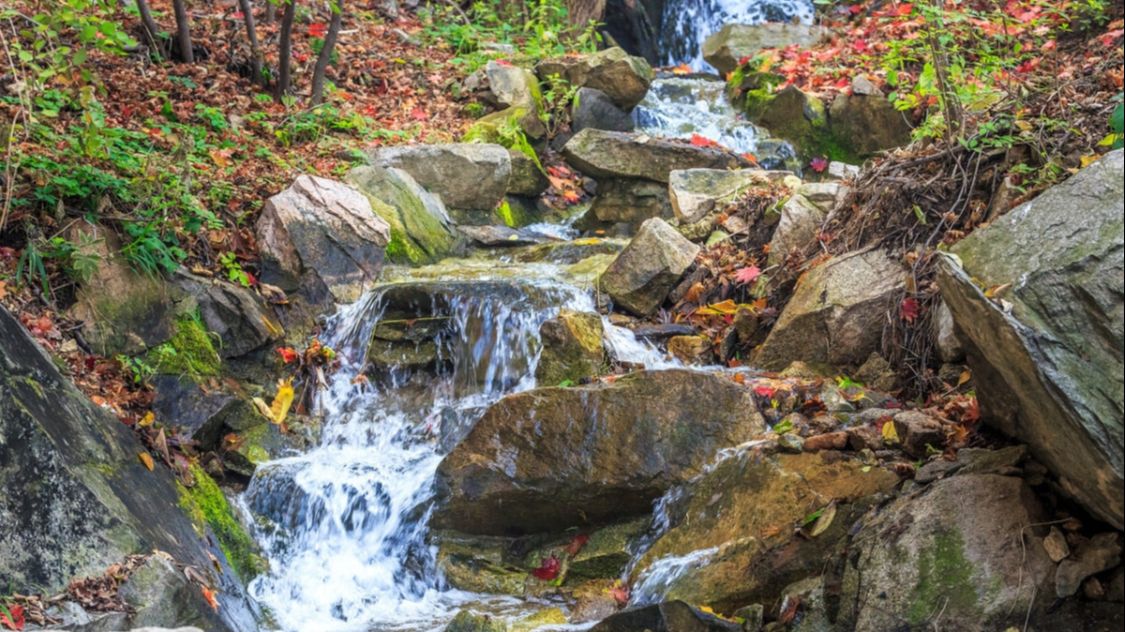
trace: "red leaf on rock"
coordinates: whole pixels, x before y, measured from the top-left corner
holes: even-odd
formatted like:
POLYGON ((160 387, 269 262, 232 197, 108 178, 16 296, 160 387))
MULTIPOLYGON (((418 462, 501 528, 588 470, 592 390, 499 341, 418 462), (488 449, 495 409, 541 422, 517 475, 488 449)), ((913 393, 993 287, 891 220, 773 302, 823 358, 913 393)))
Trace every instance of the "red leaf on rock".
POLYGON ((826 158, 822 157, 815 157, 810 161, 809 165, 812 170, 817 173, 823 173, 827 169, 829 162, 826 158))
POLYGON ((901 302, 901 312, 903 319, 910 323, 914 323, 920 314, 920 305, 916 298, 908 297, 901 302))
POLYGON ((753 388, 754 393, 758 395, 763 397, 772 398, 777 391, 773 387, 769 386, 760 385, 753 388))
POLYGON ((746 285, 754 282, 761 274, 760 268, 754 265, 739 269, 735 273, 735 280, 741 285, 746 285))
POLYGON ((530 572, 536 578, 545 581, 550 581, 555 579, 559 574, 561 568, 561 564, 559 560, 556 556, 552 555, 542 560, 540 566, 530 572))
POLYGON ((589 540, 589 536, 585 534, 579 534, 572 539, 565 549, 566 554, 571 557, 573 557, 579 553, 589 540))
POLYGON ((691 144, 697 147, 713 147, 717 145, 716 142, 701 135, 696 133, 693 133, 690 140, 691 144))
POLYGON ((630 590, 628 586, 619 582, 609 589, 609 594, 619 606, 626 606, 630 597, 630 590))
POLYGON ((2 611, 0 611, 0 625, 3 625, 6 630, 23 630, 25 626, 25 616, 23 606, 16 604, 7 608, 7 612, 10 613, 10 617, 2 611))
POLYGON ((278 347, 276 351, 286 365, 298 361, 298 353, 291 347, 278 347))

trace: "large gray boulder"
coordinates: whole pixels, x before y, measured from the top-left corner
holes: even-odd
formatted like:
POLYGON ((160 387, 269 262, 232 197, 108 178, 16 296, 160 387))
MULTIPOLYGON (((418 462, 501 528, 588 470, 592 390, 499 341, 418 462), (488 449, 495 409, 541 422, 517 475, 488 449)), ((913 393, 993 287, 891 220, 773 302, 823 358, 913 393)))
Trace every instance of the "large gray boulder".
POLYGON ((885 322, 896 299, 905 287, 903 268, 880 250, 865 250, 833 258, 813 268, 804 274, 773 328, 753 360, 764 368, 780 370, 794 361, 852 367, 860 365, 874 352, 879 350, 885 322))
POLYGON ((306 279, 314 279, 323 284, 338 302, 355 301, 365 289, 377 280, 384 260, 384 250, 390 239, 389 225, 374 213, 367 198, 346 184, 315 176, 301 175, 284 191, 268 199, 257 222, 256 231, 262 262, 262 280, 288 291, 298 290, 306 279))
POLYGON ((490 211, 499 205, 508 191, 511 174, 511 160, 507 149, 500 145, 485 143, 461 143, 457 144, 424 144, 375 148, 370 153, 371 163, 378 166, 402 169, 426 189, 440 196, 445 205, 452 209, 474 211, 490 211))
POLYGON ((742 58, 752 57, 765 48, 782 48, 791 44, 796 44, 803 47, 813 45, 827 33, 825 27, 795 23, 783 23, 777 22, 752 25, 738 24, 728 24, 718 31, 706 38, 702 47, 702 53, 705 61, 713 66, 724 76, 735 69, 742 58))
POLYGON ((591 205, 584 223, 594 220, 602 224, 628 224, 633 231, 646 220, 655 217, 672 219, 672 207, 669 200, 668 189, 665 185, 648 180, 634 179, 606 179, 598 183, 597 195, 591 205))
POLYGON ((510 395, 493 405, 439 466, 437 476, 438 504, 431 523, 437 528, 449 528, 468 533, 501 535, 534 532, 557 532, 572 526, 605 524, 650 512, 652 502, 672 486, 698 474, 720 449, 742 443, 766 428, 749 390, 724 376, 681 370, 637 372, 612 381, 567 388, 541 388, 510 395))
POLYGON ((699 168, 726 169, 749 166, 746 160, 734 154, 715 147, 699 147, 687 143, 651 137, 643 134, 616 132, 587 128, 572 137, 563 148, 563 153, 568 162, 585 174, 598 178, 639 178, 667 184, 672 170, 699 168))
POLYGON ((0 572, 7 590, 27 594, 63 592, 72 579, 100 575, 111 565, 123 562, 127 555, 164 551, 181 564, 193 566, 213 584, 220 606, 216 614, 196 588, 187 595, 163 594, 153 598, 171 607, 187 607, 198 616, 187 622, 207 621, 206 629, 239 631, 256 629, 242 585, 208 526, 195 524, 184 511, 184 494, 171 470, 160 463, 150 472, 137 456, 146 451, 129 428, 77 390, 58 370, 49 356, 31 339, 16 319, 0 306, 0 443, 3 447, 0 478, 0 572))
POLYGON ((351 170, 346 177, 347 182, 358 189, 368 200, 374 213, 388 223, 390 240, 386 249, 388 259, 396 263, 424 263, 436 260, 450 253, 454 247, 456 239, 451 226, 451 221, 440 198, 422 188, 410 174, 398 168, 373 166, 360 166, 351 170))
POLYGON ((986 418, 1000 430, 1029 444, 1031 451, 1057 474, 1063 488, 1094 514, 1120 529, 1125 523, 1123 512, 1123 345, 1123 188, 1123 154, 1119 149, 958 243, 941 265, 939 283, 967 351, 986 418))
POLYGON ((635 124, 630 114, 620 108, 603 92, 597 89, 584 87, 579 89, 575 95, 571 111, 571 128, 575 133, 587 128, 626 132, 634 130, 635 124))
POLYGON ((669 175, 669 193, 673 210, 679 223, 689 223, 697 221, 723 204, 732 200, 742 193, 756 186, 766 185, 770 182, 784 178, 788 172, 747 169, 730 170, 724 169, 687 169, 672 171, 669 175))
POLYGON ((866 521, 850 544, 848 562, 843 574, 838 629, 872 632, 896 629, 918 629, 940 620, 943 629, 974 630, 999 630, 1022 627, 1032 607, 1046 608, 1050 600, 1053 567, 1033 526, 1045 518, 1031 490, 1020 478, 989 474, 963 474, 936 482, 919 495, 902 495, 866 521))
POLYGON ((284 336, 284 329, 262 298, 248 288, 222 280, 192 274, 180 268, 172 276, 171 287, 183 292, 179 299, 179 312, 198 313, 203 325, 218 339, 217 352, 222 359, 238 357, 260 349, 284 336))
POLYGON ((600 278, 600 287, 612 298, 616 305, 640 316, 646 316, 655 312, 698 255, 700 247, 687 239, 662 219, 654 218, 645 221, 629 244, 614 260, 600 278))
POLYGON ((769 265, 783 264, 790 253, 794 251, 801 253, 816 240, 820 229, 828 213, 824 208, 815 204, 800 193, 796 193, 783 205, 778 223, 770 242, 767 260, 769 265))
POLYGON ((737 622, 722 618, 692 606, 683 601, 671 601, 632 609, 614 614, 591 628, 591 632, 639 632, 643 631, 680 632, 741 632, 744 628, 737 622))
POLYGON ((565 80, 570 86, 591 88, 602 91, 618 107, 629 110, 642 100, 654 77, 652 69, 645 59, 630 55, 620 48, 614 47, 596 53, 547 59, 540 62, 535 69, 541 80, 550 81, 555 75, 565 80))

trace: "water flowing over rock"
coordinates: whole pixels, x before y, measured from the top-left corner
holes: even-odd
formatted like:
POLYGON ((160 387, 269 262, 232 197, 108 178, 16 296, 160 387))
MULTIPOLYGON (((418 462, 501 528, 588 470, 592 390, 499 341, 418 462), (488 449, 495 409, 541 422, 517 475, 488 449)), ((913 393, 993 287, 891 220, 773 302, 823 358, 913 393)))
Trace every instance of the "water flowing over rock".
POLYGON ((556 531, 567 527, 611 522, 648 512, 652 501, 673 485, 697 474, 719 449, 738 444, 765 428, 749 390, 724 377, 679 370, 634 373, 611 382, 567 388, 542 388, 506 397, 491 407, 460 444, 442 462, 437 472, 438 505, 432 524, 469 533, 500 534, 523 532, 556 531))
POLYGON ((822 38, 828 30, 823 27, 798 23, 775 23, 750 24, 730 23, 704 40, 702 47, 702 55, 705 61, 718 70, 721 76, 725 76, 736 68, 742 59, 752 57, 765 48, 784 48, 792 44, 804 47, 810 46, 822 38))
POLYGON ((633 108, 645 95, 653 78, 653 72, 647 61, 643 58, 630 55, 620 48, 614 47, 599 52, 544 60, 536 66, 536 72, 542 81, 550 81, 553 76, 562 77, 570 86, 591 88, 601 91, 617 106, 626 110, 633 108))
POLYGON ((127 555, 149 553, 155 548, 168 552, 180 563, 193 565, 214 581, 221 607, 216 616, 196 589, 184 601, 172 594, 161 595, 166 607, 187 603, 212 630, 254 630, 253 618, 241 586, 221 550, 202 537, 180 507, 181 495, 171 471, 162 465, 150 472, 136 456, 144 449, 129 428, 90 401, 62 376, 47 354, 38 347, 6 309, 0 310, 0 444, 21 447, 17 450, 5 449, 0 477, 0 517, 0 572, 9 588, 28 595, 40 591, 51 594, 65 589, 70 579, 100 575, 108 566, 122 562, 127 555), (212 559, 218 560, 220 571, 214 571, 212 559))
POLYGON ((315 279, 324 284, 338 302, 353 302, 364 289, 377 279, 383 263, 384 250, 390 239, 389 225, 374 213, 368 200, 356 190, 342 183, 315 176, 301 175, 288 189, 268 199, 257 223, 257 237, 262 253, 262 280, 288 291, 297 290, 305 279, 315 279))
POLYGON ((1043 609, 1049 596, 1052 565, 1031 525, 1043 521, 1041 509, 1022 479, 992 474, 965 474, 936 482, 918 497, 902 496, 879 510, 877 517, 867 520, 850 545, 853 554, 843 573, 838 625, 862 632, 884 631, 902 625, 919 626, 939 615, 943 625, 951 629, 988 630, 1022 626, 1032 603, 1043 609))
POLYGON ((881 250, 867 250, 836 257, 818 265, 805 273, 766 340, 753 360, 764 367, 779 370, 796 360, 840 366, 857 366, 863 363, 873 351, 878 351, 882 339, 883 325, 895 300, 904 287, 904 270, 881 250))
POLYGON ((967 346, 969 360, 987 418, 1002 431, 1028 443, 1034 454, 1057 474, 1064 489, 1096 515, 1120 529, 1125 523, 1123 500, 1123 361, 1123 180, 1125 165, 1120 149, 961 241, 951 250, 961 263, 951 258, 943 262, 939 281, 944 299, 967 346), (987 288, 1002 288, 992 300, 983 293, 987 288))
POLYGON ((511 160, 507 149, 499 145, 484 143, 461 143, 457 144, 425 144, 376 148, 370 151, 371 163, 377 166, 398 168, 406 172, 427 190, 440 196, 445 205, 452 209, 471 211, 490 211, 499 205, 508 191, 511 175, 511 160))
POLYGON ((657 309, 693 262, 700 249, 661 219, 653 218, 644 222, 634 238, 602 274, 600 281, 602 289, 621 307, 640 316, 649 315, 657 309))
POLYGON ((667 184, 671 171, 679 169, 706 168, 723 169, 750 166, 745 160, 733 154, 714 147, 702 147, 636 134, 590 129, 585 129, 569 140, 562 151, 568 161, 585 174, 598 178, 638 178, 667 184))
POLYGON ((644 603, 672 599, 708 605, 727 613, 750 603, 772 601, 779 586, 820 573, 834 555, 837 544, 846 537, 851 526, 876 499, 878 494, 890 491, 898 482, 897 476, 881 468, 867 468, 857 460, 813 454, 770 455, 756 448, 732 455, 670 495, 662 508, 668 524, 630 571, 636 582, 634 602, 644 603), (794 534, 789 525, 799 525, 817 511, 833 513, 828 526, 814 537, 794 534), (692 559, 692 553, 702 550, 707 553, 692 559))
POLYGON ((707 69, 702 54, 702 45, 707 37, 719 30, 726 24, 752 25, 768 22, 812 24, 814 16, 814 3, 810 0, 668 0, 664 5, 660 29, 660 46, 663 53, 663 63, 670 65, 687 63, 695 70, 707 69))

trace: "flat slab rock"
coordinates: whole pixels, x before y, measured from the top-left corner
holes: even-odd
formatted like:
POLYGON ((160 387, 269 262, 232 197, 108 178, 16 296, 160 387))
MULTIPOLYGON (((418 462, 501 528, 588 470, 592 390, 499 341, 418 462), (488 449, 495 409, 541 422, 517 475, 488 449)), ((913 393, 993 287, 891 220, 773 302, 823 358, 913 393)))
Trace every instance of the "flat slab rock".
POLYGON ((672 170, 699 168, 726 169, 749 167, 750 163, 736 154, 714 147, 699 147, 687 143, 652 137, 645 134, 607 131, 587 128, 572 137, 563 148, 563 154, 569 163, 585 174, 595 177, 628 178, 639 178, 667 184, 672 170))
POLYGON ((652 501, 673 485, 698 474, 718 450, 741 443, 766 428, 749 389, 724 376, 684 370, 641 371, 614 380, 573 387, 538 388, 505 397, 491 407, 469 433, 444 459, 437 470, 438 503, 432 521, 434 527, 487 535, 557 531, 573 526, 610 523, 649 513, 652 501))

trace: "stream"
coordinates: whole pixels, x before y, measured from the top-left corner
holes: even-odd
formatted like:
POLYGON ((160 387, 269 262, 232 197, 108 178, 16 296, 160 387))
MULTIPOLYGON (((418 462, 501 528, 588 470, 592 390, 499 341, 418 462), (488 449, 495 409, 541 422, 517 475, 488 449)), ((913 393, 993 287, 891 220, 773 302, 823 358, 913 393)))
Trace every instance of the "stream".
MULTIPOLYGON (((270 571, 252 582, 248 590, 267 610, 271 626, 280 630, 440 630, 465 605, 511 618, 528 612, 525 602, 508 597, 465 593, 448 587, 437 568, 435 548, 427 542, 435 472, 442 458, 497 398, 535 386, 534 371, 539 353, 539 326, 563 308, 595 312, 592 284, 597 267, 588 264, 605 253, 579 262, 572 254, 590 240, 574 241, 573 231, 563 226, 541 226, 539 231, 560 240, 559 256, 529 262, 518 249, 493 250, 416 269, 387 267, 383 281, 354 304, 342 306, 328 323, 322 340, 336 350, 341 363, 317 401, 325 422, 319 445, 309 452, 260 465, 240 502, 270 563, 270 571), (443 327, 434 351, 437 374, 400 367, 364 378, 368 342, 379 323, 400 317, 404 311, 429 312, 443 327)), ((738 119, 722 93, 723 83, 712 76, 666 76, 659 78, 634 114, 641 133, 687 139, 697 133, 741 152, 755 151, 764 131, 738 119)), ((702 60, 689 54, 707 33, 730 19, 811 19, 811 3, 798 0, 681 0, 675 23, 677 46, 668 47, 669 60, 702 67, 702 60)), ((604 319, 607 348, 617 361, 647 368, 672 367, 670 360, 604 319)), ((636 597, 647 602, 658 598, 661 577, 651 577, 636 597)), ((707 557, 705 550, 691 560, 668 560, 664 574, 707 557)), ((540 629, 584 629, 590 626, 559 626, 540 629)))

